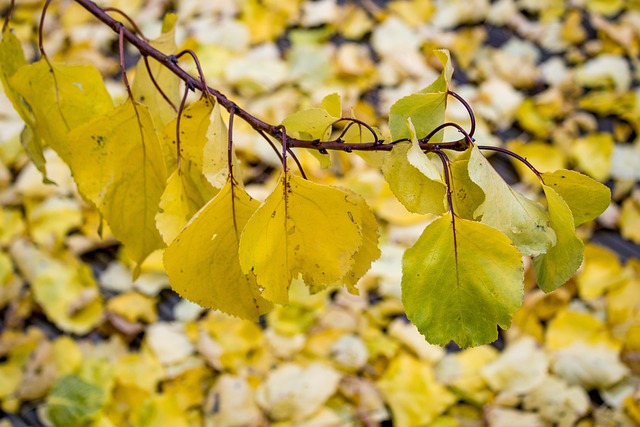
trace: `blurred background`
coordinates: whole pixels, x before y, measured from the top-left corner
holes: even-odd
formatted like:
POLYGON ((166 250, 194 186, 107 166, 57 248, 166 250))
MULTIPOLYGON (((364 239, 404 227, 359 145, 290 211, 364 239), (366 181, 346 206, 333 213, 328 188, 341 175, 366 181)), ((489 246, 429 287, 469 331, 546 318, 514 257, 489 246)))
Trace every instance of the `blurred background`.
MULTIPOLYGON (((309 296, 303 283, 293 282, 290 306, 277 308, 255 324, 200 308, 172 292, 158 252, 143 263, 141 276, 133 283, 131 262, 105 226, 99 235, 100 216, 80 199, 67 167, 51 150, 46 152, 48 176, 58 185, 44 184, 36 167, 29 163, 20 143, 24 126, 4 94, 0 98, 0 426, 380 426, 640 426, 640 15, 639 0, 446 0, 346 1, 259 0, 167 1, 122 0, 98 3, 126 11, 148 38, 159 38, 166 13, 177 13, 175 28, 161 37, 174 37, 179 50, 188 48, 197 53, 208 83, 260 119, 277 125, 292 112, 317 106, 327 94, 339 93, 345 117, 352 114, 388 134, 388 110, 395 101, 429 85, 442 71, 433 49, 449 48, 455 69, 453 89, 471 105, 477 117, 477 143, 505 147, 527 158, 541 171, 572 168, 606 184, 612 191, 612 204, 598 219, 577 230, 586 245, 584 264, 573 279, 549 295, 537 289, 532 270, 526 273, 524 306, 494 344, 461 351, 453 342, 445 348, 429 345, 403 314, 400 286, 402 255, 433 218, 407 212, 390 191, 379 170, 355 154, 331 153, 331 165, 326 169, 308 152, 295 151, 311 180, 349 188, 364 196, 379 221, 382 256, 360 282, 357 297, 340 288, 309 296)), ((115 101, 124 101, 116 35, 74 2, 58 0, 51 3, 44 25, 44 47, 52 61, 93 64, 100 70, 115 101)), ((262 201, 275 186, 281 165, 271 148, 249 127, 236 119, 234 137, 247 190, 262 201)), ((9 26, 22 42, 27 59, 35 60, 42 1, 17 0, 9 26)), ((508 182, 534 200, 540 198, 536 175, 496 154, 489 160, 508 182)), ((469 118, 462 104, 451 101, 447 118, 469 129, 469 118)), ((134 79, 139 54, 128 46, 125 58, 129 79, 134 79)), ((9 0, 0 0, 2 17, 9 12, 9 0)), ((185 58, 179 63, 195 75, 195 67, 185 58)))

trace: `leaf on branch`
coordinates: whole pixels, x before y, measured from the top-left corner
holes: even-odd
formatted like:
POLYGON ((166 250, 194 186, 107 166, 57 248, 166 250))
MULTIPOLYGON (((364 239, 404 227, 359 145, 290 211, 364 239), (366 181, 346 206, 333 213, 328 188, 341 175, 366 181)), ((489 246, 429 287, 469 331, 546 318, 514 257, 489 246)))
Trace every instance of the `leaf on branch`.
POLYGON ((345 284, 349 292, 353 294, 358 294, 358 289, 355 287, 358 281, 370 268, 373 261, 377 260, 380 256, 381 252, 378 246, 378 224, 374 215, 363 198, 355 193, 349 192, 352 199, 359 206, 361 217, 360 230, 363 238, 361 246, 353 256, 353 267, 344 277, 345 284))
MULTIPOLYGON (((132 90, 136 101, 147 106, 158 129, 162 129, 164 125, 176 117, 176 112, 164 98, 153 82, 142 57, 136 66, 132 90)), ((160 63, 149 57, 149 69, 157 84, 177 108, 181 100, 180 91, 180 78, 160 63)), ((175 54, 177 50, 175 39, 175 24, 177 20, 177 14, 170 13, 165 16, 163 23, 162 34, 157 38, 151 41, 149 45, 165 54, 175 54)))
MULTIPOLYGON (((332 132, 332 125, 342 116, 342 109, 340 96, 335 92, 326 96, 323 100, 320 108, 314 108, 293 113, 287 117, 282 121, 282 125, 286 128, 288 134, 297 136, 299 138, 309 140, 327 141, 330 137, 332 132)), ((330 156, 327 154, 323 154, 316 150, 309 150, 319 161, 323 169, 330 167, 330 156)))
MULTIPOLYGON (((42 138, 67 164, 71 163, 75 148, 69 143, 68 136, 70 131, 113 109, 113 103, 99 72, 94 66, 85 65, 49 64, 46 60, 42 59, 37 62, 20 68, 10 79, 10 86, 27 102, 34 117, 25 123, 33 123, 33 138, 42 138)), ((41 147, 37 147, 35 141, 29 145, 33 153, 41 152, 41 147)), ((85 167, 90 166, 94 159, 85 159, 85 167)))
POLYGON ((246 319, 258 321, 260 315, 271 310, 271 304, 260 296, 259 288, 253 275, 242 273, 238 254, 240 234, 251 216, 259 206, 259 202, 251 198, 243 189, 227 180, 226 184, 220 192, 200 210, 195 215, 173 242, 164 251, 164 264, 173 289, 182 296, 202 306, 220 310, 226 313, 246 319))
POLYGON ((568 170, 558 170, 553 172, 543 173, 542 177, 546 185, 552 188, 566 203, 571 210, 575 223, 575 227, 594 219, 604 212, 609 205, 611 200, 611 192, 606 186, 579 172, 568 170))
POLYGON ((26 65, 26 62, 20 41, 17 38, 7 27, 3 33, 0 43, 0 80, 4 89, 4 92, 10 101, 13 107, 20 116, 27 126, 28 132, 23 133, 24 137, 21 140, 25 151, 36 167, 47 180, 47 176, 43 151, 44 144, 37 130, 33 116, 25 104, 21 101, 20 96, 15 90, 9 82, 10 78, 22 67, 26 65))
POLYGON ((445 345, 452 339, 462 348, 489 343, 498 338, 497 327, 508 328, 514 313, 520 308, 523 297, 523 266, 521 254, 504 235, 492 227, 457 217, 453 223, 451 214, 447 213, 428 225, 414 246, 406 251, 403 258, 402 300, 408 317, 431 344, 445 345))
MULTIPOLYGON (((350 283, 355 283, 356 276, 363 268, 356 266, 354 258, 363 245, 363 201, 337 188, 316 184, 288 173, 280 179, 278 186, 251 218, 243 231, 240 244, 240 262, 244 272, 255 274, 259 286, 263 289, 262 297, 279 304, 286 304, 288 300, 288 290, 292 279, 301 274, 304 281, 314 292, 343 283, 348 275, 350 283)), ((365 228, 370 230, 372 224, 368 219, 365 228)))
POLYGON ((159 204, 160 209, 155 218, 157 227, 166 244, 170 244, 196 212, 206 204, 218 192, 202 175, 201 170, 196 168, 191 162, 187 161, 181 167, 182 173, 176 170, 169 177, 159 204))
MULTIPOLYGON (((213 104, 208 98, 204 97, 190 105, 183 111, 180 124, 181 156, 180 171, 175 170, 170 176, 160 202, 160 210, 156 217, 156 224, 166 244, 170 243, 178 234, 194 214, 219 191, 209 182, 203 174, 204 154, 205 147, 208 142, 207 135, 211 121, 210 117, 214 108, 213 104)), ((176 147, 166 143, 168 132, 174 132, 172 137, 175 144, 175 133, 176 119, 167 126, 165 133, 165 149, 171 149, 173 166, 176 167, 176 147)), ((225 160, 224 164, 226 169, 226 141, 225 144, 225 160)))
POLYGON ((584 246, 582 242, 576 235, 574 221, 571 210, 561 196, 551 187, 543 184, 543 189, 546 196, 550 218, 550 224, 556 235, 556 244, 550 248, 546 253, 533 258, 533 264, 536 274, 538 285, 545 292, 553 291, 570 279, 580 266, 583 258, 584 246))
POLYGON ((536 202, 530 200, 511 188, 493 168, 477 147, 473 147, 469 162, 469 177, 485 192, 485 201, 474 211, 474 217, 483 223, 496 228, 506 235, 518 248, 523 255, 527 256, 531 255, 535 256, 544 253, 556 243, 555 233, 550 226, 549 217, 543 206, 536 202))
MULTIPOLYGON (((437 127, 444 123, 448 87, 450 83, 453 71, 448 51, 444 50, 436 50, 435 54, 443 64, 444 68, 437 80, 420 92, 402 98, 392 105, 389 115, 389 123, 392 139, 397 140, 405 138, 411 138, 411 132, 407 127, 407 119, 412 119, 415 126, 415 133, 421 138, 426 136, 437 127)), ((443 132, 438 132, 431 140, 431 142, 441 142, 443 138, 443 132)))
MULTIPOLYGON (((211 113, 210 124, 206 133, 206 141, 203 148, 202 158, 202 170, 208 181, 216 188, 222 188, 225 184, 229 176, 228 153, 229 148, 228 145, 229 139, 228 128, 222 119, 220 105, 216 104, 211 113)), ((242 183, 240 166, 234 150, 232 153, 233 173, 235 179, 237 183, 242 183)))
POLYGON ((446 187, 441 178, 439 169, 431 159, 420 149, 411 118, 407 120, 412 144, 400 143, 395 144, 391 152, 383 161, 382 170, 384 176, 396 198, 411 212, 423 214, 429 213, 440 215, 445 212, 445 201, 446 187))
POLYGON ((131 259, 139 264, 154 250, 163 247, 164 243, 156 227, 155 218, 166 182, 166 169, 160 144, 148 109, 145 106, 128 101, 106 114, 74 130, 69 136, 69 144, 68 162, 83 197, 96 206, 109 225, 115 237, 123 242, 131 259))
MULTIPOLYGON (((180 125, 180 153, 182 162, 188 161, 196 165, 201 171, 203 167, 203 154, 204 147, 207 141, 207 131, 211 122, 211 116, 214 106, 214 102, 207 97, 203 97, 189 105, 182 111, 180 125)), ((170 122, 165 126, 161 141, 167 167, 167 170, 172 171, 177 167, 177 157, 176 136, 177 118, 170 122)))
POLYGON ((471 149, 467 149, 453 160, 449 165, 451 173, 452 189, 454 212, 460 217, 466 219, 473 220, 475 211, 483 202, 485 198, 484 192, 477 184, 472 181, 469 175, 469 161, 471 153, 471 149))

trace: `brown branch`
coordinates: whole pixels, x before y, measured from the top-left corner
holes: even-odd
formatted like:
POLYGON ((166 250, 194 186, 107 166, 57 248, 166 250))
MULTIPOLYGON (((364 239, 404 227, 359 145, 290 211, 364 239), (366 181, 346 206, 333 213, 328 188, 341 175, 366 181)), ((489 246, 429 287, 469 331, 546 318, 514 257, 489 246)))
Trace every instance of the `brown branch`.
MULTIPOLYGON (((142 56, 150 56, 176 75, 189 86, 194 87, 215 97, 218 103, 228 111, 234 111, 235 115, 245 121, 257 132, 271 135, 274 139, 283 141, 288 148, 303 148, 319 150, 339 150, 348 152, 355 151, 389 151, 393 148, 393 144, 381 144, 378 139, 370 143, 345 143, 339 139, 320 143, 313 141, 294 138, 284 133, 282 127, 264 122, 240 107, 217 90, 207 86, 178 66, 178 61, 175 55, 167 55, 154 48, 147 42, 139 37, 105 12, 102 8, 90 0, 76 0, 74 1, 92 14, 116 33, 122 32, 122 36, 138 50, 142 56)), ((420 146, 425 152, 433 152, 440 149, 447 149, 459 151, 464 151, 469 145, 468 141, 464 138, 457 141, 435 144, 421 141, 420 146)))

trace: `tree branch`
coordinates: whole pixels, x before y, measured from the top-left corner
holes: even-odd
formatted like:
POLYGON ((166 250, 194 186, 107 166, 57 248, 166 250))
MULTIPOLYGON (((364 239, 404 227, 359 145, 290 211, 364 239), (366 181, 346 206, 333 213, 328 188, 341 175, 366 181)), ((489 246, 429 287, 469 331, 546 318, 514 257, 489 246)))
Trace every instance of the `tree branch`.
MULTIPOLYGON (((363 143, 346 143, 339 139, 319 143, 315 141, 297 139, 286 135, 282 127, 264 122, 240 107, 217 90, 206 85, 200 80, 193 77, 179 66, 176 55, 167 55, 157 50, 147 42, 125 27, 118 21, 107 14, 105 10, 90 0, 76 0, 74 1, 112 29, 116 33, 122 32, 123 37, 137 49, 143 57, 151 57, 157 61, 181 79, 190 87, 194 87, 201 91, 206 92, 216 98, 217 102, 229 112, 233 111, 235 115, 246 122, 259 133, 267 134, 280 141, 284 142, 288 148, 303 148, 319 150, 337 150, 349 152, 354 151, 389 151, 393 148, 393 144, 381 144, 380 140, 363 143)), ((424 151, 431 152, 442 149, 447 149, 459 151, 463 151, 470 145, 464 138, 459 140, 435 144, 430 143, 425 139, 421 139, 420 146, 424 151)))

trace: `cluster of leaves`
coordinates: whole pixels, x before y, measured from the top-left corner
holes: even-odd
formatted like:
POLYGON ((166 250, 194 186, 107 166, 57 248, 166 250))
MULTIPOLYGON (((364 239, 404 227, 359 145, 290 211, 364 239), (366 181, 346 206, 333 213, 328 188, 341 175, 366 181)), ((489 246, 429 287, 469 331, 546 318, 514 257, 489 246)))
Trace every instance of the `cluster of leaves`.
MULTIPOLYGON (((377 257, 375 225, 363 201, 343 187, 361 192, 382 224, 382 258, 358 285, 359 298, 340 291, 332 302, 325 292, 305 297, 304 284, 294 279, 287 308, 278 306, 267 316, 265 329, 214 312, 198 319, 199 309, 182 302, 171 313, 176 322, 158 322, 159 291, 168 284, 158 251, 138 266, 139 279, 132 285, 128 268, 116 260, 96 280, 77 254, 98 247, 135 236, 118 227, 103 227, 102 239, 95 233, 100 217, 77 198, 64 162, 88 176, 94 153, 109 158, 99 147, 98 136, 115 139, 110 122, 101 133, 79 135, 77 139, 97 138, 73 154, 41 151, 48 164, 38 162, 39 141, 67 132, 58 125, 28 126, 21 136, 28 153, 56 186, 42 186, 33 166, 25 167, 18 136, 3 142, 3 268, 0 307, 6 307, 2 346, 2 409, 17 412, 21 403, 48 396, 40 415, 53 424, 179 425, 276 423, 315 424, 375 423, 391 416, 401 425, 480 423, 485 419, 496 425, 590 422, 631 424, 638 419, 637 380, 620 361, 621 356, 637 375, 638 269, 635 259, 623 267, 612 253, 588 245, 583 269, 568 286, 547 295, 536 290, 529 262, 524 262, 526 303, 515 315, 504 354, 485 346, 450 355, 428 345, 412 326, 403 322, 399 287, 402 252, 417 241, 405 257, 405 289, 414 288, 421 299, 425 271, 444 275, 441 284, 454 278, 456 248, 465 253, 462 278, 487 271, 487 264, 477 260, 478 249, 489 247, 487 259, 518 271, 522 265, 506 239, 480 223, 494 215, 499 229, 504 212, 479 209, 487 197, 503 198, 543 214, 547 226, 535 268, 547 290, 555 286, 548 260, 559 243, 571 250, 558 265, 565 276, 579 264, 573 226, 596 215, 573 191, 562 191, 564 179, 602 189, 574 172, 542 174, 549 213, 536 204, 540 179, 525 169, 519 194, 501 181, 476 149, 458 155, 448 151, 447 174, 439 158, 416 149, 418 138, 444 122, 444 108, 423 120, 431 101, 446 100, 450 75, 443 73, 437 91, 418 94, 436 74, 429 60, 432 46, 447 46, 477 86, 456 88, 479 112, 476 140, 483 145, 494 139, 489 133, 516 121, 534 141, 511 141, 507 148, 530 159, 542 172, 573 166, 601 181, 612 175, 618 201, 635 181, 632 145, 619 143, 634 125, 635 92, 626 92, 625 77, 606 70, 620 70, 618 58, 633 55, 634 41, 621 38, 634 23, 632 10, 613 28, 600 21, 602 48, 592 65, 577 66, 575 81, 594 90, 574 101, 575 83, 555 82, 538 68, 515 54, 515 47, 474 49, 482 39, 482 26, 448 31, 459 23, 498 22, 497 12, 482 1, 470 16, 466 6, 397 1, 378 14, 326 2, 281 2, 277 5, 248 2, 237 15, 216 4, 210 13, 223 13, 226 37, 198 35, 184 44, 198 49, 208 80, 250 96, 242 101, 264 117, 285 124, 288 132, 304 139, 330 139, 329 127, 343 114, 337 95, 328 96, 319 109, 305 110, 304 93, 318 101, 338 87, 359 118, 373 119, 373 110, 363 101, 352 102, 367 86, 382 83, 381 110, 394 105, 388 124, 380 122, 381 133, 409 139, 388 153, 362 153, 367 160, 382 169, 391 189, 352 154, 315 154, 328 169, 320 169, 303 153, 297 153, 308 176, 331 187, 305 181, 291 173, 242 188, 239 166, 230 180, 226 130, 218 106, 206 97, 186 108, 180 118, 182 156, 177 170, 175 113, 138 66, 133 88, 136 100, 146 99, 153 126, 139 103, 103 104, 103 120, 123 120, 123 134, 153 148, 158 140, 166 170, 149 172, 168 180, 148 189, 157 199, 147 222, 155 245, 174 244, 172 283, 180 280, 182 264, 206 278, 202 287, 185 289, 189 297, 206 305, 219 303, 249 318, 271 303, 254 297, 255 284, 241 274, 243 257, 238 235, 259 204, 245 195, 270 200, 282 220, 284 206, 304 205, 308 191, 337 194, 360 214, 359 226, 343 221, 356 241, 343 251, 349 254, 334 277, 353 288, 359 270, 377 257), (38 326, 22 331, 19 326, 40 311, 64 333, 84 335, 98 328, 110 341, 46 339, 38 326), (286 63, 258 44, 275 39, 300 10, 303 26, 325 25, 324 29, 298 29, 286 63), (356 43, 348 42, 327 53, 324 42, 335 25, 351 40, 372 30, 371 45, 381 61, 374 70, 356 43), (615 132, 571 139, 578 130, 594 130, 587 112, 573 110, 577 104, 588 111, 613 116, 615 132), (245 300, 228 302, 208 280, 212 273, 236 285, 232 295, 246 295, 245 300), (551 89, 528 100, 521 95, 542 77, 551 89), (439 29, 418 41, 417 22, 441 22, 439 29), (597 390, 607 406, 591 411, 585 390, 597 390), (124 342, 145 330, 141 351, 131 352, 124 342), (424 259, 441 238, 444 259, 424 259), (193 256, 225 244, 213 261, 193 256), (251 48, 223 41, 242 40, 242 28, 250 33, 251 48), (448 210, 446 176, 450 177, 455 218, 448 210), (410 198, 417 181, 428 199, 410 198), (176 240, 187 220, 199 211, 183 237, 176 240), (434 212, 442 218, 408 213, 395 196, 412 212, 434 212), (287 66, 300 90, 287 86, 287 66), (318 393, 303 393, 307 381, 317 386, 318 393), (411 110, 417 101, 421 112, 416 119, 411 110), (476 244, 485 235, 493 245, 476 244), (333 7, 337 18, 321 11, 333 7), (413 92, 406 103, 395 100, 413 92), (533 335, 537 345, 520 335, 533 335)), ((527 14, 544 13, 544 19, 521 24, 519 12, 502 12, 503 23, 549 50, 539 35, 559 24, 567 38, 580 25, 565 5, 540 11, 529 1, 527 14)), ((234 143, 247 183, 264 177, 264 165, 278 166, 281 160, 262 151, 264 140, 256 139, 236 119, 234 143)), ((100 183, 88 181, 79 190, 109 220, 116 214, 111 193, 96 191, 100 183)), ((138 178, 145 167, 129 170, 139 151, 112 157, 103 178, 118 181, 113 165, 138 178)), ((327 237, 302 209, 295 213, 295 225, 324 243, 327 237)), ((497 325, 508 304, 498 312, 465 311, 472 325, 497 325)), ((622 233, 633 239, 635 203, 630 196, 620 217, 622 233)), ((100 36, 58 54, 64 62, 93 50, 100 36)), ((294 258, 279 271, 293 275, 315 268, 294 258)), ((208 23, 205 13, 195 20, 192 2, 179 2, 192 26, 208 23)), ((513 305, 523 294, 521 272, 516 286, 500 291, 513 305)), ((352 125, 342 138, 356 144, 371 136, 352 125)), ((174 53, 172 22, 156 44, 174 53)), ((72 113, 84 118, 64 124, 74 128, 94 118, 82 108, 72 113)), ((579 42, 560 38, 571 62, 579 42)), ((88 18, 72 8, 60 12, 67 20, 88 18)), ((585 13, 602 13, 600 2, 585 2, 585 13)), ((55 72, 57 84, 86 83, 55 72)), ((18 60, 1 68, 11 75, 27 61, 18 60)), ((170 74, 158 77, 164 88, 178 87, 170 74)), ((534 256, 530 242, 522 239, 517 248, 534 256)), ((411 299, 418 315, 429 306, 421 300, 411 299)), ((451 107, 447 114, 462 124, 467 119, 451 107)), ((321 250, 312 254, 336 262, 336 255, 321 250)), ((59 30, 73 40, 78 35, 62 24, 59 30)), ((578 235, 587 237, 594 224, 587 222, 578 235)), ((110 62, 104 58, 95 62, 104 73, 110 62)), ((139 197, 117 202, 139 207, 139 197)), ((136 243, 120 258, 127 265, 136 243)), ((179 91, 168 89, 175 105, 180 101, 179 91)), ((49 112, 23 110, 25 118, 49 112)), ((18 8, 16 18, 25 18, 30 10, 18 8)), ((503 228, 518 241, 519 229, 503 228)), ((8 58, 20 58, 7 42, 8 58)), ((272 298, 286 297, 276 286, 272 298)), ((31 97, 34 103, 45 93, 44 89, 31 97)), ((17 27, 23 37, 30 29, 17 27)))
MULTIPOLYGON (((320 185, 293 175, 287 167, 288 132, 315 143, 322 157, 334 123, 344 120, 338 96, 325 97, 323 107, 295 113, 282 121, 282 175, 272 193, 261 205, 244 190, 232 144, 233 127, 225 127, 218 104, 206 91, 201 99, 175 112, 170 101, 179 99, 180 78, 161 67, 141 60, 131 89, 124 103, 115 107, 97 69, 91 66, 52 63, 45 55, 34 64, 26 64, 19 42, 7 27, 3 34, 3 85, 28 128, 24 143, 38 169, 46 173, 43 151, 46 142, 69 167, 82 197, 97 209, 138 267, 153 251, 168 245, 164 253, 165 268, 174 289, 182 296, 203 306, 255 321, 275 304, 287 304, 289 285, 299 274, 313 292, 344 284, 357 293, 356 283, 380 255, 376 220, 362 197, 340 188, 320 185)), ((418 93, 401 98, 389 110, 391 153, 380 162, 383 173, 396 197, 411 213, 439 215, 404 256, 402 287, 406 314, 431 343, 445 345, 452 340, 464 347, 488 343, 497 339, 497 326, 508 328, 512 317, 522 303, 524 271, 522 256, 533 256, 539 286, 547 292, 556 289, 573 275, 582 262, 583 243, 575 236, 575 225, 593 220, 609 205, 609 189, 576 171, 562 170, 543 175, 533 169, 543 184, 548 210, 509 187, 472 143, 473 129, 462 139, 468 149, 451 161, 443 149, 442 132, 453 69, 447 51, 435 52, 444 68, 437 80, 418 93), (425 148, 438 158, 429 158, 425 148)), ((352 150, 365 143, 361 122, 351 122, 338 139, 352 150)), ((177 55, 173 34, 176 15, 165 17, 163 36, 151 44, 177 55)), ((377 147, 383 147, 375 131, 368 127, 377 147)))

